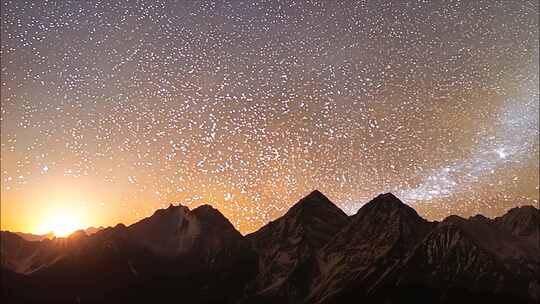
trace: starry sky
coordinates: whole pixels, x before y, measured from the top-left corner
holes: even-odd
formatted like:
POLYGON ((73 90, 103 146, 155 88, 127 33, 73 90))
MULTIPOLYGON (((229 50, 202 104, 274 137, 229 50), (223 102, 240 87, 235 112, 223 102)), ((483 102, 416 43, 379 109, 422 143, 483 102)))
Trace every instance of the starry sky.
POLYGON ((496 216, 517 205, 539 203, 539 1, 272 1, 4 1, 1 7, 1 229, 39 232, 42 219, 62 209, 77 214, 84 225, 101 226, 133 222, 173 203, 194 207, 208 203, 221 210, 242 233, 251 232, 284 213, 292 204, 314 189, 319 189, 350 215, 377 194, 391 191, 428 219, 440 219, 450 214, 496 216))

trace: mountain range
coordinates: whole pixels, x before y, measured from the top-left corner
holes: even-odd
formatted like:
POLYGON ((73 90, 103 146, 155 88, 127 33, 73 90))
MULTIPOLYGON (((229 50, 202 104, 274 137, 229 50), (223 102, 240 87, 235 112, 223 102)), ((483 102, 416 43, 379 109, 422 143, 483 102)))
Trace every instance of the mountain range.
MULTIPOLYGON (((45 234, 36 234, 20 232, 11 232, 13 233, 28 241, 40 241, 46 239, 52 239, 56 237, 54 233, 55 232, 49 232, 45 234)), ((95 233, 105 228, 101 226, 99 227, 89 227, 85 229, 83 229, 86 234, 90 235, 95 233)))
POLYGON ((151 216, 129 226, 121 224, 92 231, 78 231, 65 238, 49 238, 33 239, 5 231, 0 232, 2 303, 238 303, 302 303, 306 304, 351 303, 425 303, 485 302, 490 303, 537 303, 540 299, 540 211, 533 206, 517 207, 492 220, 481 215, 468 218, 451 216, 439 222, 425 220, 391 193, 381 194, 366 204, 354 215, 348 216, 319 191, 313 191, 289 209, 287 213, 253 233, 243 236, 219 211, 206 204, 192 210, 180 205, 158 210, 151 216))

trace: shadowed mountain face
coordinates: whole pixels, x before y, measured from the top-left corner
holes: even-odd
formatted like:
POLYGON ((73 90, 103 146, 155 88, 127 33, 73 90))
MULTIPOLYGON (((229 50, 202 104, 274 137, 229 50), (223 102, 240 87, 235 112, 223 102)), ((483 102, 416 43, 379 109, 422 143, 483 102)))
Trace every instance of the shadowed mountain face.
POLYGON ((298 303, 309 291, 313 279, 321 274, 317 260, 317 255, 321 248, 331 240, 349 221, 347 215, 318 191, 314 191, 296 204, 282 217, 270 223, 246 238, 253 244, 259 254, 259 273, 256 280, 252 284, 248 298, 245 302, 259 303, 263 302, 274 303, 298 303))
POLYGON ((392 194, 381 194, 365 205, 350 218, 318 191, 314 191, 294 205, 285 215, 244 238, 219 211, 207 205, 191 210, 183 206, 174 206, 156 211, 153 215, 127 227, 121 224, 92 233, 80 230, 69 237, 29 241, 11 232, 0 233, 1 255, 2 299, 9 303, 139 303, 177 301, 188 303, 389 303, 448 303, 476 301, 494 303, 536 303, 540 297, 539 209, 532 207, 514 208, 501 217, 490 219, 479 215, 466 219, 453 215, 439 223, 426 221, 392 194))
POLYGON ((532 298, 538 299, 538 289, 539 259, 538 252, 511 235, 508 231, 499 229, 490 221, 484 218, 480 221, 476 219, 466 220, 453 215, 436 226, 427 236, 391 273, 375 290, 379 297, 388 299, 389 295, 396 302, 405 301, 423 301, 427 302, 440 301, 447 303, 476 299, 496 303, 515 303, 526 302, 532 298))
POLYGON ((419 243, 433 225, 420 217, 415 210, 404 204, 391 193, 380 195, 362 207, 352 218, 351 222, 334 238, 326 246, 320 254, 324 274, 320 277, 309 298, 314 302, 338 303, 344 299, 358 297, 366 293, 384 277, 388 270, 398 265, 402 258, 419 243))
POLYGON ((503 216, 494 219, 495 224, 505 230, 510 232, 513 235, 526 242, 531 246, 535 247, 537 251, 540 250, 540 210, 531 206, 526 206, 522 207, 517 207, 510 210, 503 216))

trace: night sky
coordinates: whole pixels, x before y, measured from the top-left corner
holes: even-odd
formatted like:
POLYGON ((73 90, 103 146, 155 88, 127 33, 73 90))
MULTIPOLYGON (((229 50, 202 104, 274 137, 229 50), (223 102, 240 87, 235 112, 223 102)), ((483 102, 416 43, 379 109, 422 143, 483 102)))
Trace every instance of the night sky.
POLYGON ((1 1, 1 229, 42 232, 42 221, 58 212, 69 212, 83 226, 107 226, 122 222, 129 224, 173 203, 194 207, 208 203, 219 209, 243 233, 250 232, 283 214, 297 200, 317 188, 350 215, 379 193, 391 191, 429 220, 455 214, 466 216, 479 213, 495 217, 513 206, 539 203, 539 1, 338 1, 78 1, 1 1))

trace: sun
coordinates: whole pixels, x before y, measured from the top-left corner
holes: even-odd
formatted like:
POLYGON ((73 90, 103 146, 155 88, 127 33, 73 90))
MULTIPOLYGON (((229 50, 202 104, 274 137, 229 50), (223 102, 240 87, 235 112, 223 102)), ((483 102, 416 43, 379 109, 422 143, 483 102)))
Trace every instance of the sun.
POLYGON ((42 231, 53 232, 55 236, 60 237, 64 237, 79 229, 83 226, 78 217, 74 214, 63 212, 52 214, 45 222, 42 231))

